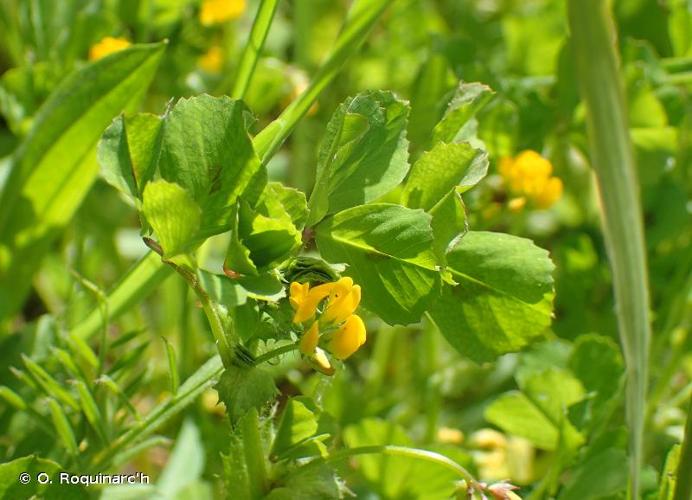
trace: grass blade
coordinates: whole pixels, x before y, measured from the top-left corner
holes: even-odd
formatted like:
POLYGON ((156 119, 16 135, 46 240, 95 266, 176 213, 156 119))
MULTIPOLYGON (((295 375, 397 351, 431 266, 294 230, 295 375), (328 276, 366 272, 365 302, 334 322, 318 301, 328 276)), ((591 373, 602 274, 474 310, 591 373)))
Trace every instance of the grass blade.
POLYGON ((335 48, 324 64, 319 69, 304 92, 289 105, 276 120, 271 123, 255 137, 255 148, 264 165, 280 147, 293 130, 298 122, 308 111, 319 95, 335 78, 349 57, 354 54, 363 42, 370 30, 392 0, 359 0, 354 3, 349 13, 348 17, 336 42, 335 48))
POLYGON ((191 403, 205 390, 213 385, 216 379, 221 375, 223 368, 220 356, 217 355, 211 358, 181 385, 177 393, 167 401, 158 405, 140 423, 123 434, 108 447, 96 460, 92 470, 102 471, 109 467, 114 457, 154 432, 171 418, 178 414, 191 403))
POLYGON ((257 13, 239 65, 238 72, 231 95, 235 99, 243 99, 248 88, 251 79, 254 72, 277 8, 278 4, 278 0, 262 0, 257 13))
POLYGON ((39 110, 30 133, 14 154, 8 177, 0 194, 0 269, 0 318, 10 315, 21 305, 30 287, 32 276, 40 260, 60 231, 72 218, 99 173, 92 150, 103 130, 117 114, 139 102, 155 72, 164 49, 165 43, 145 45, 137 45, 87 65, 64 79, 39 110))
POLYGON ((689 472, 692 471, 692 399, 689 405, 684 440, 681 449, 677 472, 674 500, 692 500, 692 474, 689 472))
POLYGON ((649 302, 643 227, 634 159, 628 129, 623 86, 615 43, 616 33, 608 2, 601 0, 568 0, 569 21, 574 45, 579 83, 586 106, 591 159, 597 176, 603 212, 602 216, 606 243, 613 275, 619 333, 626 364, 626 409, 630 440, 630 498, 639 498, 640 470, 643 460, 643 442, 650 334, 649 302))

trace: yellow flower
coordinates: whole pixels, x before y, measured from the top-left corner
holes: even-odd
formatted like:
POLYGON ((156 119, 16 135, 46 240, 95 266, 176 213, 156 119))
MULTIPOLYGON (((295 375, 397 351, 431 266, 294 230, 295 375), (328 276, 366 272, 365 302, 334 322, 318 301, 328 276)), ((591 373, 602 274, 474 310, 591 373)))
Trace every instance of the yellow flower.
POLYGON ((240 17, 246 8, 246 0, 204 0, 199 14, 199 18, 202 25, 209 26, 225 22, 240 17))
POLYGON ((366 339, 366 331, 364 323, 358 315, 350 315, 334 334, 329 345, 329 349, 335 357, 342 360, 347 358, 357 351, 359 347, 365 343, 366 339))
POLYGON ((217 73, 223 68, 223 50, 218 46, 211 46, 207 52, 198 59, 198 64, 200 68, 209 73, 217 73))
POLYGON ((300 352, 306 355, 310 355, 314 353, 317 347, 319 340, 319 327, 317 322, 314 322, 307 332, 305 332, 301 338, 299 346, 300 352))
MULTIPOLYGON (((556 177, 552 177, 553 166, 550 161, 534 151, 528 150, 522 152, 514 158, 503 158, 500 163, 499 170, 509 187, 510 191, 518 195, 513 201, 525 196, 532 201, 539 208, 549 208, 562 196, 562 181, 556 177)), ((514 203, 510 202, 510 209, 514 211, 521 209, 518 202, 514 203)))
POLYGON ((560 178, 552 177, 546 183, 542 191, 534 196, 534 201, 539 208, 548 208, 551 206, 561 198, 563 191, 563 184, 560 178))
POLYGON ((294 281, 290 287, 290 295, 289 299, 292 306, 296 311, 293 320, 294 323, 301 323, 308 320, 314 316, 321 301, 328 297, 334 284, 330 283, 319 285, 311 289, 308 283, 301 284, 294 281))
POLYGON ((316 369, 322 373, 326 375, 332 375, 335 373, 335 369, 331 364, 326 354, 323 350, 318 347, 313 354, 308 357, 310 364, 316 369))
POLYGON ((324 323, 340 323, 345 320, 354 313, 360 303, 361 295, 361 289, 359 285, 354 285, 352 278, 345 277, 338 280, 332 287, 327 304, 321 318, 324 323))
POLYGON ((125 49, 131 45, 129 41, 123 38, 105 37, 91 47, 89 51, 89 60, 97 60, 118 51, 125 49))

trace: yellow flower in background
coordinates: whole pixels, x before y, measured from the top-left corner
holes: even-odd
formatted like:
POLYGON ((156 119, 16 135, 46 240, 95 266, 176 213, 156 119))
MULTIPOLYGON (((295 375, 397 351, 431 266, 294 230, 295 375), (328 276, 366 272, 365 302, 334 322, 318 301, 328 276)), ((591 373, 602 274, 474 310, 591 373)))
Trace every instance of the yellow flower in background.
POLYGON ((130 46, 132 44, 126 39, 107 36, 102 39, 91 47, 89 51, 89 60, 97 60, 113 53, 124 49, 130 46))
POLYGON ((359 285, 354 285, 352 278, 345 277, 338 280, 331 289, 327 304, 320 320, 325 323, 339 323, 346 320, 349 316, 353 314, 359 305, 361 297, 361 290, 359 285))
POLYGON ((534 203, 540 208, 548 208, 558 201, 561 197, 563 192, 563 184, 560 178, 556 177, 551 177, 546 183, 541 191, 534 196, 534 203))
POLYGON ((242 15, 246 8, 246 0, 204 0, 201 6, 199 17, 201 24, 205 26, 209 26, 221 23, 238 18, 242 15))
POLYGON ((539 208, 545 209, 551 207, 562 195, 563 187, 561 179, 552 176, 553 167, 549 160, 534 151, 528 150, 522 152, 514 158, 503 158, 500 163, 499 169, 511 192, 517 195, 510 203, 510 210, 517 211, 523 209, 523 202, 518 201, 525 197, 532 202, 539 208))
POLYGON ((358 315, 353 314, 347 318, 343 324, 334 334, 329 345, 329 349, 335 357, 342 360, 347 358, 357 351, 359 347, 365 343, 366 339, 366 331, 364 323, 358 315))
POLYGON ((223 50, 218 46, 211 46, 207 52, 198 59, 198 64, 200 68, 209 73, 219 73, 223 66, 223 50))

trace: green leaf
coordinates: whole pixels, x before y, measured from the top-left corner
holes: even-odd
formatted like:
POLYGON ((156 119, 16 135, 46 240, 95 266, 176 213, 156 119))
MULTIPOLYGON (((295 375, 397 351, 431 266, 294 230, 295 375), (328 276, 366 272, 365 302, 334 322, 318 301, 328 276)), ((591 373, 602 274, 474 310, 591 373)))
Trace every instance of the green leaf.
POLYGON ((551 323, 552 303, 554 294, 552 273, 554 266, 546 251, 536 246, 529 240, 501 233, 483 232, 469 232, 447 256, 448 268, 458 285, 454 286, 445 285, 441 297, 434 301, 429 312, 431 318, 451 345, 461 353, 478 362, 493 360, 499 355, 521 349, 533 339, 543 334, 551 323))
POLYGON ((405 136, 409 110, 408 105, 394 96, 391 92, 373 91, 363 93, 348 99, 339 107, 328 124, 325 137, 319 152, 315 186, 310 199, 310 213, 306 224, 311 227, 327 215, 378 199, 398 185, 408 173, 408 141, 405 136))
POLYGON ((191 420, 185 420, 177 438, 171 455, 157 482, 157 492, 164 498, 176 498, 177 494, 188 486, 199 480, 204 470, 205 458, 205 451, 198 428, 191 420))
POLYGON ((251 115, 243 103, 226 97, 212 97, 206 94, 188 99, 180 99, 165 116, 162 149, 158 166, 162 177, 181 186, 202 209, 201 233, 207 236, 227 231, 233 206, 241 194, 251 205, 256 202, 266 182, 265 174, 255 153, 246 128, 246 120, 251 115))
POLYGON ((575 468, 570 478, 558 495, 558 500, 573 500, 607 498, 611 498, 617 494, 623 492, 627 486, 627 454, 621 449, 608 449, 592 457, 575 468))
POLYGON ((318 410, 313 401, 308 398, 300 397, 296 397, 289 400, 283 412, 277 431, 272 448, 272 454, 280 458, 293 447, 299 444, 314 435, 318 428, 317 416, 318 410))
POLYGON ((43 459, 31 454, 30 456, 19 458, 12 461, 0 464, 0 499, 7 500, 25 498, 30 498, 34 495, 40 494, 47 487, 38 483, 37 479, 38 473, 45 472, 50 478, 63 469, 60 465, 50 460, 43 459), (19 479, 21 473, 29 474, 30 481, 25 485, 20 482, 19 479))
POLYGON ((232 235, 226 258, 225 267, 244 274, 256 275, 260 271, 270 269, 286 260, 302 246, 302 230, 307 212, 307 208, 304 195, 297 190, 286 188, 277 183, 269 183, 261 198, 254 209, 241 200, 238 207, 237 220, 232 220, 232 235))
POLYGON ((677 474, 680 457, 681 445, 677 444, 671 448, 666 457, 665 463, 661 474, 661 478, 658 495, 658 500, 673 500, 677 481, 677 474))
POLYGON ((453 142, 464 126, 471 118, 490 101, 494 93, 488 86, 480 83, 467 83, 461 82, 444 115, 442 119, 435 127, 433 131, 433 144, 440 142, 453 142))
POLYGON ((63 228, 71 219, 96 177, 97 170, 92 151, 101 133, 116 115, 140 100, 153 76, 164 49, 165 44, 137 45, 85 66, 64 79, 41 108, 36 117, 31 132, 13 156, 9 176, 0 195, 0 263, 0 318, 12 312, 22 303, 31 282, 31 277, 40 259, 63 228))
POLYGON ((163 258, 168 259, 190 250, 199 240, 198 232, 202 216, 201 208, 191 197, 189 192, 177 184, 160 179, 147 184, 144 190, 143 197, 142 211, 149 224, 153 229, 163 250, 163 258))
POLYGON ((582 400, 584 396, 584 390, 579 381, 564 370, 551 368, 541 372, 537 372, 526 378, 521 391, 511 391, 502 395, 486 408, 485 418, 506 432, 526 438, 538 447, 548 450, 563 448, 573 450, 583 443, 583 438, 570 423, 567 417, 567 409, 572 405, 582 400))
POLYGON ((223 373, 216 387, 220 398, 225 404, 231 422, 236 422, 252 408, 260 408, 275 397, 277 390, 272 376, 266 371, 260 368, 249 367, 230 366, 223 373))
POLYGON ((71 425, 66 415, 61 407, 56 400, 51 398, 48 402, 49 409, 52 417, 52 422, 58 436, 60 437, 62 444, 72 456, 76 456, 78 453, 78 449, 76 439, 71 425))
POLYGON ((573 351, 569 361, 569 368, 580 380, 591 397, 589 402, 591 418, 594 422, 600 422, 602 416, 612 398, 617 397, 621 390, 623 374, 623 364, 621 355, 617 346, 610 338, 594 334, 588 334, 579 337, 575 343, 573 351))
POLYGON ((455 80, 448 59, 444 54, 434 50, 422 65, 411 90, 411 114, 409 132, 413 146, 423 148, 428 145, 433 129, 443 114, 448 103, 450 91, 455 86, 455 80))
POLYGON ((434 146, 432 150, 424 153, 413 166, 404 186, 401 197, 401 202, 411 208, 421 208, 428 211, 440 201, 450 190, 457 188, 460 193, 465 192, 476 184, 486 175, 488 166, 487 155, 481 151, 474 149, 467 143, 459 143, 453 144, 439 143, 434 146))
POLYGON ((107 128, 98 144, 97 156, 103 177, 110 184, 133 199, 141 198, 144 185, 152 178, 157 163, 160 147, 161 133, 163 120, 158 116, 146 113, 140 113, 130 116, 120 116, 107 128))
POLYGON ((324 220, 316 229, 316 240, 323 257, 329 262, 349 264, 345 273, 363 287, 363 305, 390 324, 408 324, 418 321, 430 302, 439 293, 440 277, 433 248, 433 234, 430 225, 432 217, 421 210, 414 210, 397 205, 383 204, 371 204, 348 209, 324 220))
POLYGON ((486 175, 488 166, 487 154, 471 147, 468 143, 459 143, 453 144, 437 143, 431 151, 425 153, 416 161, 404 186, 401 197, 402 203, 411 208, 422 208, 433 215, 432 227, 435 238, 435 248, 439 261, 444 262, 444 256, 450 243, 456 237, 466 231, 466 217, 464 204, 459 194, 471 188, 486 175))
POLYGON ((266 496, 266 500, 292 500, 299 498, 302 500, 321 500, 343 498, 342 489, 333 468, 325 465, 325 466, 305 468, 299 467, 290 473, 288 477, 283 480, 280 486, 274 489, 266 496))
MULTIPOLYGON (((454 472, 442 468, 437 464, 408 457, 374 454, 358 457, 359 469, 368 481, 373 485, 383 498, 411 498, 431 500, 435 499, 450 498, 455 490, 458 477, 454 472)), ((345 443, 351 448, 380 445, 398 445, 409 446, 413 443, 400 426, 380 419, 368 418, 346 428, 343 435, 345 443)))

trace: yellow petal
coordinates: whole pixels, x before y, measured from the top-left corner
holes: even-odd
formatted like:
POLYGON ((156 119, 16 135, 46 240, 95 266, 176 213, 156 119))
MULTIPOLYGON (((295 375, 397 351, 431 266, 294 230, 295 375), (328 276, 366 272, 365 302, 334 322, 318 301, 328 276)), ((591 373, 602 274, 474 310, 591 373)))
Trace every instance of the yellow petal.
POLYGON ((339 290, 333 291, 322 316, 323 323, 339 323, 343 321, 355 312, 360 302, 361 296, 361 289, 359 285, 355 285, 347 289, 344 287, 339 290))
POLYGON ((290 286, 290 291, 289 300, 291 304, 294 309, 298 309, 299 305, 304 301, 308 294, 310 286, 308 282, 303 284, 296 282, 292 282, 290 286))
POLYGON ((340 328, 335 332, 329 345, 330 351, 339 359, 346 359, 358 350, 358 349, 366 340, 366 331, 365 326, 362 320, 359 316, 354 314, 348 317, 340 328))
POLYGON ((129 41, 123 38, 109 37, 105 37, 90 48, 89 55, 89 60, 97 60, 118 51, 125 49, 131 45, 129 41))
POLYGON ((316 348, 314 354, 308 358, 312 366, 317 370, 326 375, 333 375, 335 371, 334 367, 332 366, 325 352, 321 348, 316 348))
POLYGON ((305 294, 297 305, 296 312, 293 319, 293 323, 301 323, 311 318, 315 315, 319 303, 329 295, 334 284, 332 283, 327 283, 325 284, 319 285, 311 289, 305 294))
POLYGON ((208 73, 218 73, 222 69, 223 63, 223 50, 217 45, 210 47, 208 51, 198 59, 198 63, 199 67, 208 73))
POLYGON ((563 184, 560 178, 556 177, 551 177, 545 184, 542 190, 534 196, 534 201, 539 208, 548 208, 551 206, 561 198, 563 191, 563 184))
POLYGON ((207 26, 220 23, 240 17, 246 8, 246 0, 205 0, 202 5, 199 16, 202 25, 207 26))
POLYGON ((307 332, 304 333, 300 341, 299 348, 301 353, 306 355, 310 355, 314 353, 319 341, 319 330, 318 323, 314 322, 307 332))

